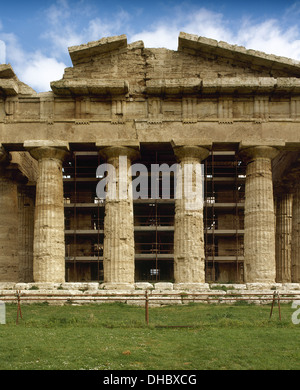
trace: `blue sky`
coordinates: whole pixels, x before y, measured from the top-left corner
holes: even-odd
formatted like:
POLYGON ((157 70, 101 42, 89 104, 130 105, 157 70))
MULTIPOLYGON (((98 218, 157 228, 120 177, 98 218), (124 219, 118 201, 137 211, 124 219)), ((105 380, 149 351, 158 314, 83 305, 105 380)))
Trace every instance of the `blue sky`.
POLYGON ((253 49, 291 58, 300 61, 300 1, 259 1, 255 0, 243 1, 209 1, 189 0, 185 1, 157 0, 140 1, 64 0, 53 0, 3 1, 0 5, 0 63, 10 63, 21 81, 25 82, 38 92, 50 90, 50 81, 62 78, 64 68, 71 65, 68 53, 68 47, 100 39, 107 36, 126 34, 129 42, 143 40, 146 47, 165 47, 173 50, 177 50, 178 36, 181 31, 244 46, 248 49, 253 49))

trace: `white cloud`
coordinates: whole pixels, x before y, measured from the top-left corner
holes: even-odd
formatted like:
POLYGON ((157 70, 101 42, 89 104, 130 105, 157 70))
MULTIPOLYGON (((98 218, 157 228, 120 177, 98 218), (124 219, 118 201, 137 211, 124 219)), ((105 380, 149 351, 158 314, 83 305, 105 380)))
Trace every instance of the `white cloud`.
POLYGON ((22 47, 17 37, 11 33, 0 33, 0 54, 1 52, 1 44, 2 40, 6 49, 6 58, 8 62, 12 64, 14 70, 18 78, 23 82, 27 84, 38 92, 50 90, 50 82, 62 78, 64 69, 67 66, 62 62, 57 60, 56 58, 43 55, 40 51, 30 52, 26 52, 22 47))
POLYGON ((178 45, 177 43, 178 35, 178 30, 174 28, 169 28, 165 26, 160 25, 149 31, 145 30, 139 33, 134 34, 129 37, 131 42, 134 42, 140 40, 144 42, 145 47, 152 48, 164 47, 172 50, 176 50, 178 45))
POLYGON ((57 0, 56 4, 52 4, 46 11, 49 22, 53 25, 57 24, 58 21, 64 20, 70 16, 70 8, 67 1, 63 0, 57 0))
POLYGON ((247 22, 241 27, 237 34, 236 39, 237 43, 241 44, 249 48, 261 51, 268 53, 300 60, 300 33, 298 27, 294 25, 284 30, 280 25, 279 20, 271 19, 258 24, 251 24, 247 22))
POLYGON ((178 36, 180 31, 207 37, 208 38, 227 41, 233 39, 232 33, 227 26, 222 14, 218 13, 215 13, 204 8, 202 8, 197 11, 190 13, 181 11, 177 9, 176 16, 173 15, 169 18, 165 18, 152 25, 150 29, 134 34, 130 37, 131 41, 140 40, 144 41, 145 46, 150 47, 165 47, 174 50, 176 50, 178 46, 178 36))
POLYGON ((177 12, 176 17, 170 16, 169 19, 163 19, 154 24, 149 28, 137 33, 131 35, 131 41, 139 40, 143 40, 146 47, 166 47, 175 51, 178 46, 178 36, 180 31, 189 33, 230 43, 244 46, 248 49, 252 49, 268 53, 300 60, 300 30, 296 24, 282 24, 280 19, 269 19, 259 23, 243 19, 234 24, 225 19, 221 13, 216 13, 203 8, 191 13, 183 12, 177 12))
POLYGON ((195 34, 218 40, 231 41, 233 38, 233 34, 232 30, 228 26, 228 22, 224 18, 223 14, 213 12, 203 8, 198 11, 187 15, 186 21, 184 22, 182 27, 184 31, 189 32, 187 33, 195 34))
POLYGON ((6 58, 8 62, 13 64, 17 63, 24 64, 26 60, 26 54, 22 48, 20 44, 16 35, 12 33, 0 33, 0 39, 4 41, 6 48, 6 58))
POLYGON ((97 40, 103 37, 114 35, 123 34, 130 19, 130 15, 122 9, 115 13, 107 19, 97 16, 94 9, 92 9, 90 5, 83 2, 72 3, 72 7, 67 0, 59 0, 56 4, 52 4, 49 8, 45 10, 45 17, 48 24, 45 30, 40 36, 48 41, 52 55, 59 57, 67 53, 67 47, 78 45, 92 41, 97 40), (79 26, 83 19, 83 15, 86 19, 85 27, 81 28, 79 26))
POLYGON ((36 53, 29 58, 27 63, 23 70, 19 69, 22 74, 20 79, 34 89, 38 91, 46 91, 50 90, 50 82, 61 79, 63 75, 66 66, 64 63, 60 62, 53 58, 46 57, 40 53, 36 53))

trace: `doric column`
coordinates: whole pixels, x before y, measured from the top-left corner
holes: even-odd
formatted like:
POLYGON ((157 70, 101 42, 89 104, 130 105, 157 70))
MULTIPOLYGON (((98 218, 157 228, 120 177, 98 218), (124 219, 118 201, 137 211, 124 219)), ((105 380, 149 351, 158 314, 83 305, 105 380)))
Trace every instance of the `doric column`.
POLYGON ((276 282, 287 283, 291 282, 291 251, 292 229, 292 212, 293 194, 286 188, 282 188, 282 190, 277 194, 276 199, 276 238, 275 242, 276 256, 276 282))
POLYGON ((296 179, 295 183, 293 195, 292 218, 292 240, 291 261, 291 281, 294 283, 300 283, 300 185, 296 179))
POLYGON ((0 145, 0 281, 7 282, 19 282, 18 255, 18 243, 17 239, 18 225, 18 200, 17 183, 14 177, 14 171, 8 170, 9 160, 9 156, 0 145))
POLYGON ((46 282, 61 283, 65 281, 65 251, 64 228, 63 180, 62 173, 62 163, 67 154, 68 148, 67 143, 59 147, 48 146, 45 141, 45 146, 39 146, 35 144, 32 148, 28 141, 27 146, 31 154, 38 162, 38 176, 36 186, 36 195, 34 227, 33 266, 33 277, 35 282, 46 282))
POLYGON ((245 282, 251 283, 256 282, 266 283, 271 282, 275 282, 276 273, 275 256, 275 222, 273 192, 271 161, 278 153, 277 149, 267 146, 255 146, 242 150, 241 155, 247 163, 245 191, 245 223, 244 246, 245 282))
POLYGON ((129 170, 132 161, 137 158, 139 154, 137 150, 124 146, 110 146, 102 149, 99 153, 105 159, 106 163, 112 166, 114 171, 114 175, 113 179, 107 186, 107 195, 105 201, 104 234, 103 260, 104 276, 104 283, 115 288, 120 288, 134 283, 135 263, 134 229, 133 206, 132 194, 128 191, 132 179, 129 170), (114 191, 110 192, 112 190, 111 185, 114 185, 114 191))
POLYGON ((18 216, 19 220, 18 223, 19 227, 18 232, 19 261, 19 280, 26 283, 29 283, 33 281, 33 247, 34 225, 34 206, 35 192, 33 187, 24 185, 20 185, 18 189, 18 199, 19 205, 18 216))
POLYGON ((174 240, 174 275, 175 283, 205 283, 205 262, 204 239, 203 214, 203 195, 202 178, 198 177, 201 172, 201 161, 205 159, 209 154, 209 150, 205 148, 196 146, 178 146, 173 149, 180 167, 181 175, 181 182, 177 177, 177 184, 181 187, 179 192, 177 187, 175 203, 174 240), (191 195, 192 193, 196 194, 195 199, 191 195), (186 176, 189 171, 188 181, 186 176), (198 179, 196 184, 196 174, 198 179))

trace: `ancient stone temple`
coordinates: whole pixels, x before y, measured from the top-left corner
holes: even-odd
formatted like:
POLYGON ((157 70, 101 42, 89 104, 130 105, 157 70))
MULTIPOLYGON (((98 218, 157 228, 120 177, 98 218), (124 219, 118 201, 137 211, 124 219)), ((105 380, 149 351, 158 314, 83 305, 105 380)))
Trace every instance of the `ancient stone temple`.
POLYGON ((180 32, 177 51, 146 48, 141 40, 128 45, 126 36, 109 37, 68 49, 73 66, 66 68, 62 79, 51 83, 51 92, 37 93, 19 80, 9 64, 0 65, 0 282, 71 282, 94 281, 124 288, 140 281, 166 281, 178 284, 192 285, 210 282, 253 283, 300 282, 300 103, 300 64, 290 59, 267 54, 180 32), (153 179, 150 168, 163 166, 183 168, 188 164, 194 172, 199 165, 203 168, 203 178, 197 197, 203 196, 202 206, 191 210, 185 197, 176 198, 175 173, 170 172, 170 195, 162 196, 163 172, 153 179), (96 171, 103 164, 113 167, 116 196, 101 198, 97 192, 97 186, 106 176, 96 171), (138 198, 130 196, 134 181, 143 175, 149 185, 140 189, 146 196, 138 198), (148 169, 138 174, 123 169, 138 164, 148 169))

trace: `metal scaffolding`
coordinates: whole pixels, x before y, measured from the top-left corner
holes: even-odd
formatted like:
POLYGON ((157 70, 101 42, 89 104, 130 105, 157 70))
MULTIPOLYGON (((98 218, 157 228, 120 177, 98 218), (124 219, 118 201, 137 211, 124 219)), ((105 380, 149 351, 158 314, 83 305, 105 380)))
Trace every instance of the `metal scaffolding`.
POLYGON ((213 282, 217 281, 238 282, 242 282, 243 258, 243 221, 245 168, 239 159, 235 150, 228 151, 216 150, 213 148, 209 156, 205 162, 205 204, 204 213, 206 268, 206 275, 207 281, 213 282), (232 280, 226 280, 225 269, 227 267, 227 272, 232 280), (233 266, 236 270, 233 276, 233 266))
MULTIPOLYGON (((208 282, 222 281, 233 282, 243 282, 243 223, 245 168, 239 159, 236 150, 223 150, 213 147, 209 157, 204 161, 205 169, 204 193, 205 197, 204 212, 204 229, 206 278, 208 282)), ((97 151, 74 151, 71 159, 64 164, 64 172, 65 220, 66 256, 67 281, 73 281, 92 280, 101 282, 103 275, 104 201, 97 198, 96 193, 96 185, 98 180, 96 176, 96 170, 101 161, 97 151)), ((173 248, 174 242, 174 223, 175 203, 173 192, 170 199, 141 199, 134 201, 135 261, 136 267, 136 281, 146 281, 173 280, 174 254, 173 248)), ((175 161, 171 150, 163 148, 159 150, 149 146, 147 150, 142 148, 140 162, 146 165, 168 163, 172 165, 175 161)), ((156 184, 161 187, 161 176, 156 184)))

